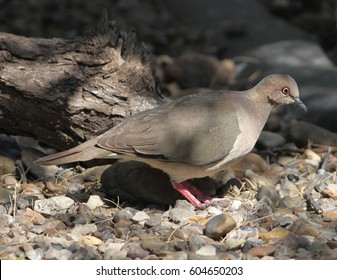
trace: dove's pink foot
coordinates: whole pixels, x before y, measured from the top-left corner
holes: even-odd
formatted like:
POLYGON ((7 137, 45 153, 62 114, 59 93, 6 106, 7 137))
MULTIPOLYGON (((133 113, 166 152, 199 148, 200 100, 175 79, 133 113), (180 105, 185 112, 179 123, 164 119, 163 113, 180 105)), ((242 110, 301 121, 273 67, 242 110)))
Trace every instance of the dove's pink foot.
POLYGON ((171 180, 174 189, 175 189, 182 195, 192 204, 197 208, 204 208, 216 202, 222 201, 224 199, 220 198, 213 198, 204 194, 198 189, 187 181, 182 181, 184 182, 179 183, 172 181, 171 180))

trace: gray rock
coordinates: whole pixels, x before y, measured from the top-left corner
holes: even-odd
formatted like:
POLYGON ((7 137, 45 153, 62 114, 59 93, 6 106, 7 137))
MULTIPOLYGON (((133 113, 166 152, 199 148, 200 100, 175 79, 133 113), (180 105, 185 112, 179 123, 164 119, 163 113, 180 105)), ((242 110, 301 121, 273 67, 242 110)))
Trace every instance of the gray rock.
POLYGON ((169 210, 169 216, 172 221, 177 222, 181 222, 185 220, 194 215, 195 215, 195 212, 193 210, 189 210, 181 208, 173 208, 169 210))
POLYGON ((160 224, 160 223, 162 219, 162 215, 155 215, 146 220, 144 225, 148 227, 153 227, 160 224))
POLYGON ((7 213, 7 209, 2 205, 0 205, 0 215, 2 215, 6 213, 7 213))
POLYGON ((23 246, 23 248, 25 252, 28 259, 33 260, 40 260, 42 259, 44 254, 44 250, 41 248, 34 249, 32 245, 28 243, 24 243, 23 246))
POLYGON ((281 184, 280 189, 284 194, 289 196, 291 197, 295 197, 300 195, 300 191, 299 190, 296 186, 295 184, 290 181, 286 179, 287 180, 283 180, 281 184))
POLYGON ((45 259, 50 260, 67 260, 71 258, 72 252, 66 249, 57 250, 52 247, 50 247, 46 252, 44 256, 45 259))
POLYGON ((210 244, 214 242, 215 241, 211 239, 204 235, 195 235, 190 241, 190 246, 192 250, 197 250, 203 246, 206 245, 210 244))
POLYGON ((149 251, 145 250, 139 243, 133 242, 132 242, 125 244, 121 249, 127 251, 127 257, 128 257, 132 259, 143 259, 149 255, 150 254, 149 251))
POLYGON ((242 227, 236 230, 234 235, 233 236, 234 238, 239 239, 247 239, 253 237, 258 237, 259 235, 259 230, 257 228, 246 226, 242 226, 242 227))
POLYGON ((274 255, 276 258, 281 260, 292 259, 296 256, 296 252, 287 246, 281 245, 279 245, 274 255))
POLYGON ((77 224, 74 228, 71 233, 71 237, 73 240, 77 240, 80 237, 89 234, 91 234, 97 231, 97 226, 94 224, 87 224, 83 225, 77 224))
POLYGON ((243 253, 247 253, 250 248, 262 245, 264 243, 261 239, 254 237, 249 237, 244 243, 242 250, 243 253))
POLYGON ((275 216, 278 221, 281 227, 282 226, 284 228, 290 227, 293 224, 299 219, 296 215, 290 214, 281 214, 277 215, 277 213, 275 216))
POLYGON ((53 197, 48 199, 40 200, 36 200, 34 204, 34 211, 35 211, 53 216, 58 214, 62 214, 66 213, 69 208, 75 203, 71 198, 67 197, 63 197, 57 196, 58 197, 53 197))
POLYGON ((146 212, 142 211, 138 211, 131 219, 132 221, 139 222, 143 222, 149 219, 150 218, 146 212))
POLYGON ((27 237, 23 235, 17 235, 19 236, 14 236, 11 241, 11 243, 16 244, 23 244, 27 242, 27 237))
POLYGON ((129 220, 135 215, 137 210, 134 209, 130 207, 126 207, 126 208, 120 210, 115 213, 113 219, 114 222, 117 223, 122 220, 128 221, 129 220))
POLYGON ((203 226, 195 224, 189 225, 191 224, 187 224, 182 227, 180 227, 174 231, 174 236, 177 237, 177 238, 185 241, 186 240, 190 240, 195 236, 204 234, 203 233, 203 226))
POLYGON ((206 245, 204 246, 203 246, 199 249, 196 251, 196 254, 204 256, 215 256, 216 254, 216 248, 214 246, 210 245, 206 245))
POLYGON ((142 248, 156 255, 162 255, 166 252, 171 250, 168 244, 164 241, 163 241, 156 239, 144 239, 146 240, 142 240, 140 244, 142 248))
POLYGON ((187 210, 190 211, 194 211, 195 209, 195 207, 190 203, 186 200, 177 200, 175 204, 174 208, 187 210))

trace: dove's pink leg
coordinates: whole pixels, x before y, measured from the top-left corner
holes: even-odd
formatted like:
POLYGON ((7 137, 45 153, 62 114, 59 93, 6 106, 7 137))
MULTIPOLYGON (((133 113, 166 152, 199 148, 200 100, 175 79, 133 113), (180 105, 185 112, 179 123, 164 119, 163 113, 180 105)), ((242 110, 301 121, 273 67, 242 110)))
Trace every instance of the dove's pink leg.
POLYGON ((198 189, 194 186, 188 182, 186 181, 179 183, 172 181, 171 180, 174 189, 175 189, 181 194, 191 203, 196 207, 200 208, 211 204, 213 198, 204 194, 198 189), (204 203, 200 202, 203 201, 204 203))

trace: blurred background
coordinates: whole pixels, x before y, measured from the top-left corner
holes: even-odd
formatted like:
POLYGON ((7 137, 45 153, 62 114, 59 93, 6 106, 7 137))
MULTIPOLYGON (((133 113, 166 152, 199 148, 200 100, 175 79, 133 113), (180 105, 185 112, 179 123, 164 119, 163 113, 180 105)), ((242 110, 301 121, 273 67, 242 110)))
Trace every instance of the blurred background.
POLYGON ((56 37, 73 39, 84 34, 95 27, 101 17, 103 9, 108 9, 110 20, 116 21, 117 26, 122 30, 135 29, 139 41, 145 43, 157 66, 157 72, 163 92, 172 98, 209 89, 227 88, 240 90, 253 86, 263 77, 271 73, 284 73, 292 75, 300 86, 301 97, 309 109, 309 113, 305 115, 299 110, 295 110, 297 119, 304 119, 337 132, 336 118, 337 90, 336 73, 337 53, 336 0, 213 0, 209 1, 193 0, 178 1, 174 0, 99 0, 95 1, 65 0, 0 0, 0 31, 26 36, 49 38, 56 37))
POLYGON ((221 58, 241 52, 264 42, 269 42, 297 36, 303 36, 303 32, 312 35, 336 62, 336 39, 335 0, 236 0, 223 1, 219 0, 203 1, 151 0, 147 1, 133 0, 100 0, 94 1, 72 0, 0 0, 0 31, 12 33, 19 35, 49 38, 58 37, 71 39, 94 27, 101 16, 103 8, 107 8, 112 18, 116 19, 121 26, 135 28, 140 39, 149 46, 154 54, 164 54, 177 55, 184 51, 191 49, 215 55, 221 58), (276 19, 282 19, 292 27, 286 28, 276 19), (269 18, 274 18, 275 23, 269 18))

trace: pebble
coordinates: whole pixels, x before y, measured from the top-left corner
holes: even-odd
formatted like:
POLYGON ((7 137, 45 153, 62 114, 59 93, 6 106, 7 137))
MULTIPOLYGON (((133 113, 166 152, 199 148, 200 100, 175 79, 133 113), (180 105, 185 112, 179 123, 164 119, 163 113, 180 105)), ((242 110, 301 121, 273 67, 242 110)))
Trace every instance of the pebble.
POLYGON ((286 246, 282 245, 279 245, 277 248, 276 252, 275 250, 274 256, 278 259, 284 260, 288 259, 292 259, 296 256, 296 252, 290 248, 286 246))
POLYGON ((305 208, 306 206, 306 202, 299 196, 289 197, 291 196, 287 195, 283 197, 282 198, 280 202, 279 207, 280 208, 297 208, 295 207, 305 208))
POLYGON ((272 187, 277 183, 279 182, 279 177, 277 174, 271 175, 273 176, 261 175, 257 174, 250 170, 246 170, 245 175, 245 177, 249 179, 250 180, 246 182, 246 186, 248 186, 252 189, 256 191, 261 187, 264 186, 268 187, 272 187))
POLYGON ((54 220, 46 222, 45 226, 46 228, 44 232, 45 235, 48 236, 52 237, 53 236, 61 236, 62 234, 61 232, 67 228, 67 227, 62 221, 58 220, 54 220))
POLYGON ((247 253, 250 248, 262 245, 264 243, 261 239, 254 237, 249 237, 248 239, 244 241, 243 239, 244 244, 242 250, 242 252, 247 253))
POLYGON ((312 165, 317 168, 318 168, 321 161, 321 157, 316 153, 311 150, 307 149, 306 149, 304 153, 304 155, 306 158, 305 163, 312 165))
POLYGON ((25 243, 23 246, 23 248, 28 259, 33 260, 39 260, 43 259, 44 253, 43 249, 41 248, 34 249, 33 246, 28 243, 25 243))
POLYGON ((296 215, 292 214, 284 214, 280 213, 282 214, 276 214, 275 216, 279 223, 283 228, 288 228, 293 224, 299 219, 296 215))
POLYGON ((252 237, 258 237, 259 233, 259 229, 257 228, 246 226, 242 226, 241 228, 237 229, 234 233, 232 237, 236 238, 237 239, 243 239, 245 240, 252 237))
POLYGON ((248 250, 247 254, 254 256, 260 257, 269 256, 274 254, 277 248, 275 244, 273 245, 263 245, 254 247, 248 250))
POLYGON ((136 213, 138 211, 130 207, 126 207, 126 208, 120 210, 115 213, 113 217, 113 221, 116 223, 117 223, 122 220, 130 220, 136 213))
POLYGON ((159 256, 164 254, 166 252, 171 250, 168 244, 164 241, 156 239, 144 239, 146 240, 142 240, 140 244, 142 248, 146 250, 151 252, 152 254, 159 255, 159 256))
POLYGON ((22 222, 25 224, 31 223, 35 225, 43 225, 46 221, 45 217, 43 216, 39 213, 29 208, 26 208, 25 213, 24 213, 22 222))
POLYGON ((95 208, 101 207, 105 204, 104 203, 100 197, 101 196, 95 195, 91 195, 88 200, 86 204, 87 204, 88 207, 92 210, 97 209, 95 208))
POLYGON ((87 224, 83 225, 77 224, 73 229, 70 235, 70 236, 73 240, 77 240, 82 236, 93 233, 97 231, 97 226, 94 224, 87 224))
POLYGON ((258 200, 262 200, 264 196, 265 197, 266 197, 272 201, 274 207, 276 207, 278 206, 281 199, 280 195, 276 189, 274 188, 276 187, 268 186, 263 186, 259 188, 258 191, 256 195, 256 199, 258 200))
POLYGON ((175 204, 174 208, 179 209, 183 209, 191 211, 194 211, 195 209, 195 207, 190 203, 186 200, 177 200, 175 204))
POLYGON ((44 199, 44 195, 41 188, 38 185, 34 184, 21 184, 22 191, 21 194, 22 197, 34 197, 37 199, 44 199))
POLYGON ((186 221, 189 217, 195 215, 194 210, 181 208, 173 208, 169 210, 169 215, 170 219, 174 222, 181 222, 186 221))
POLYGON ((52 197, 48 199, 40 200, 36 200, 34 204, 34 211, 41 213, 46 214, 53 216, 58 214, 62 214, 66 213, 69 208, 76 203, 71 198, 67 197, 55 196, 57 197, 52 197))
POLYGON ((144 225, 148 227, 153 227, 159 225, 162 219, 162 216, 160 215, 155 215, 151 217, 145 221, 144 225))
POLYGON ((229 251, 230 250, 236 250, 240 249, 245 242, 245 240, 243 239, 236 239, 232 238, 228 238, 225 240, 225 244, 229 251))
POLYGON ((175 230, 174 235, 176 237, 181 240, 192 240, 190 239, 197 235, 201 235, 203 232, 203 226, 199 225, 193 225, 187 224, 175 230))
POLYGON ((192 250, 196 250, 200 248, 205 245, 209 244, 214 243, 214 240, 204 235, 199 234, 201 235, 196 235, 190 239, 190 246, 192 250))
POLYGON ((206 224, 204 232, 206 236, 213 239, 218 240, 223 237, 229 232, 235 228, 237 224, 236 223, 234 219, 229 215, 225 214, 219 214, 219 215, 212 217, 206 224))
POLYGON ((23 235, 17 235, 13 237, 11 241, 12 244, 18 244, 22 243, 23 244, 27 242, 27 237, 23 235))
POLYGON ((285 237, 289 234, 289 230, 283 229, 279 230, 278 230, 262 233, 259 234, 259 238, 267 242, 276 239, 281 239, 285 237))
POLYGON ((290 181, 286 179, 287 180, 283 180, 280 186, 280 192, 282 191, 283 196, 287 195, 291 197, 295 197, 300 195, 300 192, 296 185, 290 181))
POLYGON ((90 235, 86 235, 79 237, 79 239, 77 241, 82 244, 92 246, 97 246, 103 243, 104 242, 100 239, 94 236, 90 235))
POLYGON ((131 258, 132 259, 143 259, 147 257, 150 253, 141 246, 140 243, 136 242, 129 242, 131 243, 126 243, 121 249, 127 251, 127 257, 131 258))
POLYGON ((148 214, 146 212, 142 211, 137 211, 139 212, 136 212, 134 216, 130 219, 133 221, 138 222, 143 222, 149 219, 150 218, 148 214))
POLYGON ((214 246, 210 245, 206 245, 204 246, 203 246, 199 249, 196 251, 196 254, 203 256, 215 256, 216 254, 216 248, 214 246))
POLYGON ((6 207, 3 205, 2 206, 0 201, 0 215, 5 215, 3 214, 7 213, 6 207))
POLYGON ((12 189, 20 185, 16 179, 15 176, 11 175, 7 175, 3 177, 3 182, 2 186, 4 186, 9 189, 12 189))
POLYGON ((72 256, 72 252, 66 249, 57 250, 52 247, 51 247, 45 252, 44 257, 45 259, 50 260, 68 260, 72 256))

